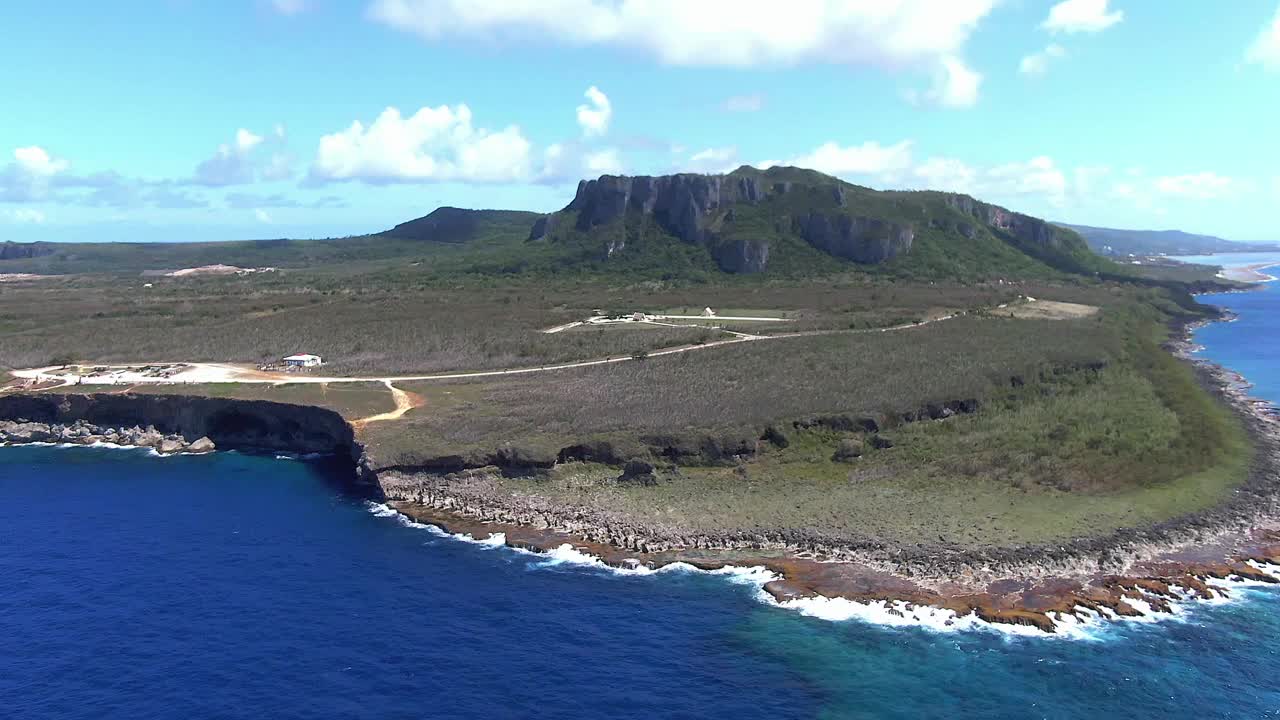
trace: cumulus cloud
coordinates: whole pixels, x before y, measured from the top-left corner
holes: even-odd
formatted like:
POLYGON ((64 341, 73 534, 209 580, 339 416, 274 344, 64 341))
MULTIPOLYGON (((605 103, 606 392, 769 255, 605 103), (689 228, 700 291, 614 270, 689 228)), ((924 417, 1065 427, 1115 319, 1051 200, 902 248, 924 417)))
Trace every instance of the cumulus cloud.
POLYGON ((1249 62, 1259 64, 1269 70, 1280 71, 1280 9, 1278 9, 1274 17, 1262 31, 1248 50, 1246 57, 1249 62))
MULTIPOLYGON (((207 187, 221 187, 252 183, 262 175, 262 179, 273 180, 285 179, 291 176, 292 172, 287 153, 278 149, 265 169, 260 169, 256 149, 263 145, 266 138, 241 127, 236 132, 231 142, 220 144, 212 157, 201 162, 196 168, 190 183, 207 187)), ((271 139, 273 146, 282 147, 285 141, 284 127, 277 125, 271 139)))
POLYGON ((905 140, 893 145, 885 146, 873 141, 865 142, 860 145, 842 146, 835 142, 827 142, 809 153, 792 158, 782 163, 766 162, 764 166, 780 164, 808 168, 831 175, 846 176, 871 176, 879 178, 894 177, 911 166, 912 158, 912 142, 905 140))
POLYGON ((758 93, 731 96, 723 101, 720 108, 727 112, 757 112, 763 109, 765 103, 765 99, 763 95, 758 93))
POLYGON ((587 136, 598 136, 606 133, 612 118, 612 106, 607 96, 594 85, 587 89, 584 95, 588 100, 588 104, 579 105, 576 110, 578 123, 582 129, 583 134, 587 136))
POLYGON ((15 149, 13 155, 18 166, 24 171, 32 175, 48 177, 67 169, 70 165, 67 161, 53 158, 46 150, 38 146, 29 146, 15 149))
MULTIPOLYGON (((1070 185, 1068 174, 1047 156, 1038 156, 1023 162, 1015 162, 983 167, 970 165, 956 158, 941 156, 932 156, 918 162, 913 155, 914 143, 908 139, 891 145, 868 142, 859 145, 843 146, 830 141, 811 152, 782 163, 816 170, 852 181, 888 188, 937 190, 964 193, 1005 202, 1034 198, 1059 207, 1069 198, 1070 185)), ((766 167, 778 163, 762 163, 766 167)))
POLYGON ((622 174, 627 171, 619 148, 611 146, 594 147, 575 140, 562 143, 552 143, 543 150, 542 167, 533 179, 535 182, 553 185, 575 182, 585 177, 593 177, 606 174, 622 174))
POLYGON ((1125 19, 1123 10, 1109 11, 1109 0, 1063 0, 1052 7, 1047 18, 1041 26, 1050 32, 1071 34, 1080 33, 1096 33, 1111 27, 1125 19))
POLYGON ((1066 57, 1066 49, 1055 43, 1050 43, 1041 51, 1024 56, 1021 60, 1019 66, 1019 73, 1024 75, 1037 76, 1045 74, 1052 60, 1066 57))
POLYGON ((1160 177, 1155 180, 1155 188, 1162 194, 1178 198, 1206 200, 1222 197, 1235 189, 1237 183, 1231 178, 1207 171, 1198 173, 1160 177))
POLYGON ((735 146, 707 148, 695 153, 678 165, 677 170, 681 172, 687 172, 707 174, 723 174, 731 171, 741 164, 738 160, 739 154, 735 146))
POLYGON ((40 146, 17 147, 12 153, 12 161, 0 168, 0 201, 19 202, 39 200, 47 196, 57 180, 58 175, 66 172, 71 165, 68 161, 55 157, 40 146))
POLYGON ((511 125, 498 132, 473 126, 471 110, 464 104, 454 106, 424 107, 406 118, 396 107, 387 107, 368 127, 356 120, 347 129, 322 136, 308 181, 315 183, 356 180, 374 184, 445 181, 500 182, 525 180, 531 176, 531 145, 517 126, 511 125))
POLYGON ((905 92, 904 97, 913 104, 927 104, 950 108, 968 108, 976 104, 982 79, 981 74, 969 68, 957 57, 943 57, 933 72, 933 84, 928 90, 922 91, 912 89, 905 92))
POLYGON ((938 94, 947 106, 967 107, 967 94, 977 92, 972 76, 954 72, 964 65, 957 59, 974 29, 990 12, 998 0, 897 0, 893 2, 834 0, 794 0, 785 4, 763 0, 625 0, 521 0, 374 0, 368 12, 374 21, 433 40, 452 35, 528 44, 552 42, 581 47, 606 46, 637 50, 669 65, 732 67, 788 66, 810 63, 874 66, 944 71, 958 83, 953 91, 938 94))
POLYGON ((583 165, 589 176, 611 174, 615 175, 623 173, 623 164, 616 148, 606 148, 585 154, 583 165))

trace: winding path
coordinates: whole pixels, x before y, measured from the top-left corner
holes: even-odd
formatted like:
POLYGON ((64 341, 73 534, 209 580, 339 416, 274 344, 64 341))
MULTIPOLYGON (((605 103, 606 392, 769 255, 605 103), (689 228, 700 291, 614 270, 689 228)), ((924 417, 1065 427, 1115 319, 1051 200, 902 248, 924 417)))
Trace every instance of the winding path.
MULTIPOLYGON (((386 384, 395 393, 404 392, 390 385, 397 382, 450 380, 523 375, 598 366, 674 355, 743 343, 825 335, 866 334, 907 330, 952 319, 964 313, 953 313, 916 322, 880 328, 801 331, 768 335, 756 335, 724 330, 731 337, 720 340, 661 349, 642 354, 614 356, 598 359, 508 369, 393 376, 323 376, 267 372, 226 363, 194 362, 145 362, 107 365, 98 367, 121 368, 166 365, 185 365, 188 369, 170 377, 149 377, 133 375, 115 382, 89 380, 86 384, 110 386, 118 384, 192 384, 215 383, 269 384, 276 385, 306 383, 361 383, 376 382, 386 384)), ((51 366, 43 368, 15 370, 11 373, 19 378, 41 381, 60 380, 64 386, 77 383, 59 372, 64 366, 51 366)), ((366 418, 366 422, 387 419, 379 415, 366 418)))
POLYGON ((354 420, 351 424, 358 429, 369 423, 385 421, 398 420, 407 412, 418 407, 425 405, 425 399, 420 395, 408 392, 395 387, 392 382, 388 380, 383 382, 391 393, 395 406, 394 410, 354 420))

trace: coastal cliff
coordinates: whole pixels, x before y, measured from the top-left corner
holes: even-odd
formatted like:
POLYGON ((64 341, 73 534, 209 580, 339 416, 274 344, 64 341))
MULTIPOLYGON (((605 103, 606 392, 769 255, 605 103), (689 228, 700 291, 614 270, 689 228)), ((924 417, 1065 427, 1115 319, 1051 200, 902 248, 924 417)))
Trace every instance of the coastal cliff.
POLYGON ((353 482, 376 491, 375 477, 363 464, 363 446, 357 442, 352 428, 338 413, 324 408, 266 401, 171 395, 43 393, 0 395, 0 424, 4 424, 2 442, 71 442, 85 444, 100 442, 150 447, 162 452, 194 452, 239 449, 330 455, 353 464, 353 482))

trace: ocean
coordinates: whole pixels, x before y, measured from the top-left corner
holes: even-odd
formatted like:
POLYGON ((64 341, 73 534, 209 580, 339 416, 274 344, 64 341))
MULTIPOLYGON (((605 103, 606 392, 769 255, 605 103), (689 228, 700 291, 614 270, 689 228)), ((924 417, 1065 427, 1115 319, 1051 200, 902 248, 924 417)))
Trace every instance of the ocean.
MULTIPOLYGON (((1188 607, 1184 613, 1154 621, 1110 624, 1062 637, 1037 637, 986 627, 956 631, 819 618, 769 603, 753 575, 672 571, 624 575, 571 555, 542 556, 456 538, 413 523, 345 492, 338 471, 326 462, 235 453, 160 458, 140 449, 0 447, 0 718, 564 718, 1280 718, 1280 689, 1274 681, 1280 645, 1280 592, 1264 587, 1237 589, 1231 601, 1188 607)), ((1270 286, 1259 292, 1205 298, 1239 313, 1239 321, 1204 327, 1197 335, 1206 356, 1246 373, 1259 396, 1280 402, 1280 291, 1270 286)))

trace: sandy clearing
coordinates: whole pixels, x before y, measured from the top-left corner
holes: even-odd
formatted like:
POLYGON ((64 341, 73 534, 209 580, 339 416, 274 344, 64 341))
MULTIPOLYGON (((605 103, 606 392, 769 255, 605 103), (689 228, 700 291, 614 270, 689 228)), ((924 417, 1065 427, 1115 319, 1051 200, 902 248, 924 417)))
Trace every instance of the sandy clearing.
MULTIPOLYGON (((266 384, 381 382, 387 384, 410 381, 436 381, 524 375, 614 364, 675 355, 749 342, 761 342, 824 335, 862 334, 903 331, 953 319, 965 313, 950 313, 927 318, 921 321, 886 327, 852 330, 821 330, 765 335, 756 335, 727 331, 731 338, 652 351, 647 353, 509 369, 389 376, 322 376, 299 373, 268 373, 251 367, 225 363, 134 363, 126 365, 97 366, 122 369, 120 373, 106 373, 89 376, 78 375, 64 367, 49 367, 11 371, 14 376, 39 382, 55 381, 67 385, 172 384, 227 383, 266 384), (127 369, 146 365, 184 365, 184 370, 167 378, 142 375, 127 369)), ((1090 309, 1078 318, 1096 312, 1097 308, 1090 306, 1072 306, 1090 309)), ((1069 303, 1050 303, 1050 305, 1073 305, 1069 303)), ((1015 312, 1015 306, 1011 304, 1007 308, 1015 312)), ((393 396, 399 390, 392 387, 393 396)), ((1031 301, 1030 304, 1050 301, 1031 301)))
POLYGON ((1027 319, 1050 319, 1054 320, 1075 319, 1093 316, 1099 312, 1100 308, 1096 306, 1064 302, 1043 300, 1030 300, 1020 303, 1012 303, 995 311, 1001 314, 1007 314, 1012 317, 1027 319))

